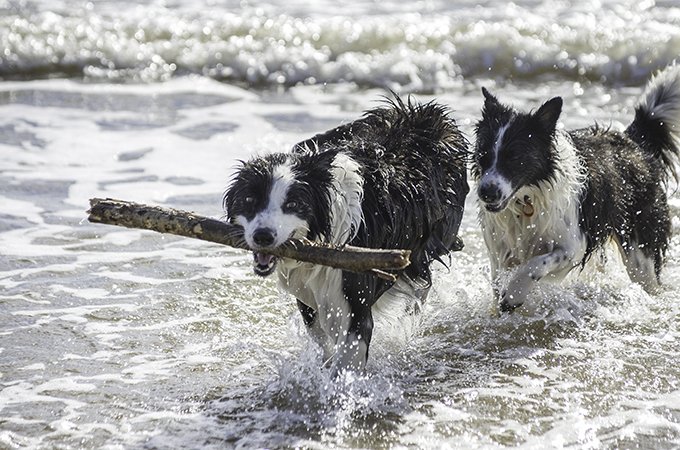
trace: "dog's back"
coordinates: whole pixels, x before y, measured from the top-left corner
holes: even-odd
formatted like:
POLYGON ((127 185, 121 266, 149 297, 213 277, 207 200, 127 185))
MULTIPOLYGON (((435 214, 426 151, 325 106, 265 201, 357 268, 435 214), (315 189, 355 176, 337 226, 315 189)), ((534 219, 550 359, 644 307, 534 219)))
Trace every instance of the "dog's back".
POLYGON ((444 107, 435 103, 419 104, 404 102, 397 98, 385 106, 368 111, 361 119, 315 136, 296 145, 294 151, 301 152, 316 148, 321 151, 341 149, 360 164, 364 187, 362 208, 363 222, 351 244, 371 248, 406 248, 412 251, 411 264, 404 272, 410 279, 431 284, 430 263, 453 250, 460 250, 462 246, 458 233, 468 188, 466 174, 467 142, 444 107))
MULTIPOLYGON (((614 237, 624 254, 640 253, 636 256, 638 265, 645 259, 653 263, 652 278, 658 278, 671 233, 671 227, 665 191, 666 168, 662 160, 633 141, 624 133, 594 127, 586 129, 569 132, 587 173, 581 200, 581 224, 587 244, 583 265, 595 250, 603 246, 610 237, 614 237)), ((644 285, 653 285, 655 281, 645 280, 641 270, 637 270, 630 276, 644 285)))
POLYGON ((677 178, 675 165, 678 159, 680 136, 680 67, 674 64, 659 73, 649 81, 643 94, 635 109, 635 118, 623 133, 605 132, 596 128, 590 131, 571 134, 588 167, 590 185, 583 200, 583 222, 588 231, 588 253, 601 244, 602 236, 613 236, 620 247, 631 278, 649 289, 654 289, 657 283, 671 235, 671 223, 666 194, 666 186, 670 176, 677 178))

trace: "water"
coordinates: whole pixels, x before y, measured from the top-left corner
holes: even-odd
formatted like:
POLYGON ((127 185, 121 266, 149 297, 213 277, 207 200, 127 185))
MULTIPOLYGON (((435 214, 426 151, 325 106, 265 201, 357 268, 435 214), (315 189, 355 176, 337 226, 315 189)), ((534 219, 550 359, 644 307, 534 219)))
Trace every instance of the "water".
MULTIPOLYGON (((421 315, 402 325, 378 322, 366 376, 331 382, 299 319, 293 300, 252 274, 250 255, 199 241, 88 223, 84 219, 90 197, 111 197, 171 206, 219 218, 222 193, 238 160, 257 153, 286 149, 299 140, 358 116, 390 88, 447 104, 469 138, 482 104, 482 84, 519 107, 532 108, 553 94, 565 97, 563 125, 570 128, 597 122, 620 129, 632 119, 632 107, 648 74, 678 55, 679 2, 459 2, 454 9, 445 2, 283 2, 182 1, 152 2, 0 1, 0 77, 0 337, 0 448, 77 449, 316 448, 676 448, 680 446, 680 376, 679 353, 680 237, 674 237, 662 279, 664 291, 652 297, 630 282, 613 252, 601 270, 591 270, 559 287, 548 286, 512 317, 495 314, 485 252, 470 197, 462 228, 465 250, 454 255, 449 268, 437 267, 433 292, 421 315)), ((674 232, 680 236, 680 195, 670 188, 674 232)))
POLYGON ((243 0, 158 0, 139 3, 127 1, 31 0, 1 0, 0 39, 5 46, 0 58, 0 75, 7 78, 73 75, 91 80, 116 81, 156 81, 195 72, 215 79, 258 86, 350 82, 365 86, 378 86, 432 92, 457 86, 466 78, 490 75, 499 78, 531 79, 556 74, 564 78, 594 80, 610 84, 643 82, 651 72, 677 57, 680 47, 680 11, 672 1, 605 1, 545 2, 530 0, 513 3, 465 0, 454 3, 436 0, 406 3, 363 1, 342 2, 319 0, 312 2, 275 0, 265 3, 243 0))

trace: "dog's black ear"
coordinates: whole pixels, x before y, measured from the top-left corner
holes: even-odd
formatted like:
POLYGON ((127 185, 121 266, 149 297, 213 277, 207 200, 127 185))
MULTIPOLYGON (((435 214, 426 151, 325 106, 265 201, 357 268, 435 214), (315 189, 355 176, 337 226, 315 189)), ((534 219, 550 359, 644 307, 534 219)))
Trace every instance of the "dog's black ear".
POLYGON ((533 115, 533 116, 543 128, 551 133, 555 130, 557 122, 561 113, 563 102, 562 97, 554 97, 543 104, 533 115))
POLYGON ((491 107, 496 107, 500 106, 500 104, 497 98, 492 94, 484 87, 481 88, 485 101, 484 105, 485 109, 487 109, 491 107))
POLYGON ((484 105, 482 111, 482 116, 486 119, 497 116, 507 111, 507 108, 502 105, 494 95, 489 92, 486 88, 482 87, 482 92, 485 98, 484 105))
POLYGON ((331 174, 331 167, 338 152, 337 150, 316 150, 304 154, 297 158, 294 164, 294 170, 302 180, 312 183, 317 184, 320 190, 330 182, 331 174))

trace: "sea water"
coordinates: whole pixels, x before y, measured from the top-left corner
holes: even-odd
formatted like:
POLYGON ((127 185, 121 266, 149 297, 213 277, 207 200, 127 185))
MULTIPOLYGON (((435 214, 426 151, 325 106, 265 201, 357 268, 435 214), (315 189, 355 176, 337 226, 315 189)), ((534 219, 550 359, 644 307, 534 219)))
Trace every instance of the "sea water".
MULTIPOLYGON (((662 275, 663 291, 651 296, 629 281, 617 256, 609 251, 605 263, 558 286, 546 285, 513 315, 499 315, 493 299, 486 251, 479 231, 474 198, 470 196, 461 230, 466 248, 435 268, 433 290, 421 314, 400 325, 378 320, 366 374, 331 380, 297 313, 293 298, 278 291, 273 280, 255 277, 248 253, 189 239, 86 222, 86 211, 91 197, 111 197, 184 209, 220 218, 222 195, 239 161, 256 154, 289 149, 295 142, 360 116, 392 90, 425 102, 434 99, 447 105, 470 141, 482 107, 481 85, 519 108, 530 109, 556 94, 565 99, 560 127, 573 128, 597 123, 621 130, 632 120, 634 105, 648 76, 677 57, 680 50, 680 2, 670 1, 377 2, 184 0, 152 1, 0 0, 0 346, 0 448, 74 449, 371 448, 678 448, 680 444, 680 238, 674 236, 662 275)), ((675 235, 680 231, 680 201, 675 184, 668 187, 675 235)))

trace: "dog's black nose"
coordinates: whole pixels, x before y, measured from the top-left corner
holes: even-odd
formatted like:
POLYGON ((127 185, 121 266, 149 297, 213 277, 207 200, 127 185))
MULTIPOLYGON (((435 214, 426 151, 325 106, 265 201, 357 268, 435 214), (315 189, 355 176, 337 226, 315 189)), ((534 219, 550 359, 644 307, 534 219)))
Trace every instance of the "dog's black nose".
POLYGON ((270 246, 274 243, 275 239, 274 231, 268 228, 259 228, 254 231, 252 238, 255 244, 262 247, 266 247, 270 246))
POLYGON ((490 182, 480 184, 478 188, 478 193, 479 197, 483 202, 488 203, 496 203, 500 200, 501 196, 501 192, 500 188, 497 184, 490 182))

